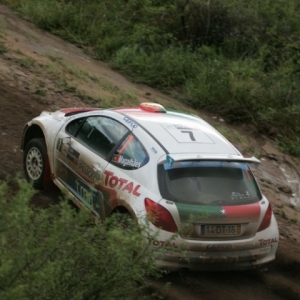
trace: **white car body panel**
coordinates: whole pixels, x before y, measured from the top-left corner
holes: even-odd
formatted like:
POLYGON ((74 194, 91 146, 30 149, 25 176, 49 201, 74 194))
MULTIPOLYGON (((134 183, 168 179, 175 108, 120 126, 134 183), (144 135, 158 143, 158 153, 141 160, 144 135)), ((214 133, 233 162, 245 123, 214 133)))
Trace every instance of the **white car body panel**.
MULTIPOLYGON (((96 110, 77 113, 66 116, 64 111, 51 112, 43 112, 37 117, 27 123, 26 130, 32 126, 39 126, 43 132, 47 147, 51 173, 54 183, 60 188, 67 188, 74 197, 77 204, 82 205, 91 210, 98 218, 104 218, 110 215, 116 208, 121 206, 127 209, 133 217, 139 220, 140 224, 145 224, 147 215, 145 208, 144 199, 148 198, 167 210, 171 215, 178 229, 183 231, 174 238, 174 233, 158 228, 150 222, 150 229, 158 234, 148 243, 159 253, 162 248, 170 248, 166 255, 157 260, 158 264, 170 270, 176 270, 182 268, 210 270, 235 270, 256 268, 274 260, 276 251, 278 246, 279 236, 276 220, 272 212, 270 225, 257 233, 258 228, 262 222, 270 203, 264 196, 256 203, 248 207, 257 211, 255 222, 244 213, 241 218, 235 213, 222 219, 219 214, 211 215, 207 219, 199 217, 194 222, 184 221, 184 206, 162 196, 157 178, 157 164, 167 163, 171 165, 176 162, 189 161, 223 161, 259 164, 259 160, 255 158, 246 158, 214 128, 200 118, 179 113, 149 113, 138 108, 132 109, 125 109, 111 110, 96 110), (107 161, 78 141, 66 131, 66 125, 80 117, 100 116, 112 118, 127 128, 129 132, 136 136, 147 152, 150 161, 143 166, 132 171, 107 161), (239 236, 217 237, 203 237, 198 231, 206 224, 213 224, 223 226, 227 224, 239 224, 241 231, 239 236), (188 229, 192 231, 189 236, 183 232, 188 229), (177 252, 182 248, 185 252, 177 252)), ((225 212, 231 207, 222 206, 225 212)), ((23 138, 26 142, 26 131, 23 138)))
POLYGON ((213 155, 215 154, 240 155, 240 152, 230 143, 215 129, 207 123, 199 118, 192 116, 186 116, 186 118, 179 118, 180 114, 175 113, 167 114, 156 114, 152 115, 141 113, 132 113, 127 114, 132 116, 136 120, 154 136, 160 141, 162 141, 165 148, 171 153, 178 153, 182 154, 187 153, 196 153, 213 155))

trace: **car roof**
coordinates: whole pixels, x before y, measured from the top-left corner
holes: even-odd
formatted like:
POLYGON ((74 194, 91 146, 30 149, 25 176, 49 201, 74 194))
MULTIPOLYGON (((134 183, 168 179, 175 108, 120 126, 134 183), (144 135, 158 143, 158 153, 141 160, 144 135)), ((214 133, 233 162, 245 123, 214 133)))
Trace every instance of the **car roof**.
POLYGON ((166 149, 168 153, 189 154, 195 153, 214 156, 218 155, 241 156, 240 152, 214 128, 202 119, 194 115, 190 115, 185 113, 170 111, 165 110, 161 105, 154 103, 147 103, 146 109, 141 103, 140 107, 134 108, 119 108, 114 110, 129 117, 142 127, 151 135, 166 149), (158 109, 154 109, 156 105, 158 109))

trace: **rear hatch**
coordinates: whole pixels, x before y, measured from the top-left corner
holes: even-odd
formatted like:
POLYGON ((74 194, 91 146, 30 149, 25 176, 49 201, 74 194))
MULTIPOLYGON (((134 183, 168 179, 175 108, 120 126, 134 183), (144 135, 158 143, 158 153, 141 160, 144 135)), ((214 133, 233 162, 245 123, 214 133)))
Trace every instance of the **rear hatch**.
POLYGON ((182 237, 187 239, 204 240, 213 240, 222 241, 227 240, 249 238, 255 235, 259 227, 263 213, 260 203, 262 196, 252 172, 247 163, 241 162, 215 161, 183 161, 172 164, 168 163, 158 164, 158 179, 161 193, 164 199, 174 202, 178 211, 178 215, 172 214, 182 237))

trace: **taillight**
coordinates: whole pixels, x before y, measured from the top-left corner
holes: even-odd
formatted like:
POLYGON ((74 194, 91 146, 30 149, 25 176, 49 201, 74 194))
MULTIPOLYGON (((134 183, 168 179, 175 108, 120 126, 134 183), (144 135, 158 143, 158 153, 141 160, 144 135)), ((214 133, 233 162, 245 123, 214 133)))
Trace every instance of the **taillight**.
POLYGON ((270 224, 272 215, 272 209, 270 203, 267 209, 263 219, 258 230, 258 232, 263 230, 267 228, 270 224))
POLYGON ((145 206, 148 217, 151 222, 157 227, 170 232, 177 232, 177 227, 173 218, 169 211, 161 205, 155 202, 148 198, 145 198, 145 206))

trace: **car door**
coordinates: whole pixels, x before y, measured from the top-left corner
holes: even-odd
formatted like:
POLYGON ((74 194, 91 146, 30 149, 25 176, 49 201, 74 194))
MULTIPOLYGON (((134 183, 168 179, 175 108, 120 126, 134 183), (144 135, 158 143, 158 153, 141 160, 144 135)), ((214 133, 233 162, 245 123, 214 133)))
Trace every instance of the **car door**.
POLYGON ((129 132, 127 128, 112 118, 106 117, 102 115, 98 116, 88 116, 84 118, 80 118, 70 121, 59 133, 56 139, 54 154, 54 170, 56 178, 84 205, 92 211, 96 215, 101 218, 105 217, 110 210, 109 203, 111 196, 110 191, 104 187, 104 171, 107 165, 112 152, 119 144, 129 132))

